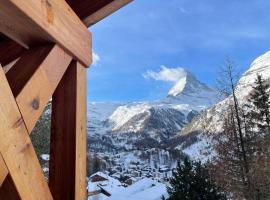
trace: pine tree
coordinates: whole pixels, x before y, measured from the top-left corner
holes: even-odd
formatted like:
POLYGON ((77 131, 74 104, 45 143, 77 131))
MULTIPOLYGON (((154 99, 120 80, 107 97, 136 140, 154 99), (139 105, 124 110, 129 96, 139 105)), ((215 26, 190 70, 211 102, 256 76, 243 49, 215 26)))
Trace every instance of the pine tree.
POLYGON ((180 200, 178 199, 185 200, 214 200, 225 199, 225 197, 219 192, 219 188, 215 184, 210 178, 208 170, 203 166, 202 166, 200 162, 192 162, 186 157, 182 163, 179 162, 176 171, 173 172, 173 175, 169 182, 170 182, 170 186, 167 189, 169 196, 168 200, 180 200))
POLYGON ((270 173, 270 116, 270 110, 269 91, 270 87, 266 80, 263 79, 261 75, 257 74, 257 77, 255 81, 255 85, 252 91, 249 95, 250 97, 248 101, 248 108, 246 116, 248 120, 247 125, 248 126, 247 131, 251 136, 250 140, 250 144, 253 148, 250 154, 252 162, 250 166, 251 171, 250 174, 250 179, 252 183, 252 188, 254 195, 254 199, 269 199, 270 193, 270 183, 269 179, 270 173))
POLYGON ((257 77, 255 81, 255 86, 253 87, 253 91, 250 95, 249 102, 253 104, 257 110, 252 113, 254 118, 258 120, 258 128, 259 128, 261 132, 267 132, 269 136, 270 132, 270 103, 269 98, 270 96, 268 92, 270 87, 270 85, 263 79, 261 75, 257 74, 257 77))

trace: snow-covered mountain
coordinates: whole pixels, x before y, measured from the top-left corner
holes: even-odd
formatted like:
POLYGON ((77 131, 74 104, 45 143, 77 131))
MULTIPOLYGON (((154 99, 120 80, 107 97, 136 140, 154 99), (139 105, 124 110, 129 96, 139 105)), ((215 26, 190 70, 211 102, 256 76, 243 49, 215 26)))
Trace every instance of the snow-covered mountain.
POLYGON ((124 144, 129 146, 144 142, 155 146, 160 143, 169 139, 174 136, 196 116, 202 110, 212 105, 217 102, 217 91, 203 83, 197 80, 195 76, 189 72, 183 69, 184 74, 176 84, 172 87, 167 96, 160 100, 149 102, 135 102, 121 105, 117 104, 95 103, 89 103, 89 121, 88 130, 90 136, 97 135, 95 136, 102 135, 103 141, 105 137, 107 137, 106 142, 110 141, 112 143, 124 144))
POLYGON ((174 99, 176 104, 184 105, 188 105, 193 108, 191 109, 199 110, 203 109, 212 105, 217 102, 217 91, 214 89, 199 81, 193 74, 186 70, 184 70, 183 74, 185 74, 170 90, 168 94, 168 98, 164 101, 169 101, 173 102, 174 99))
MULTIPOLYGON (((223 113, 227 110, 229 105, 232 100, 232 96, 229 97, 219 102, 210 108, 205 110, 199 115, 193 119, 191 123, 190 123, 178 133, 176 140, 184 136, 187 137, 191 134, 193 138, 195 134, 200 135, 207 132, 210 133, 218 133, 222 131, 223 123, 223 113)), ((236 95, 240 104, 246 103, 249 93, 253 90, 252 85, 253 85, 258 74, 262 75, 263 78, 269 80, 270 78, 270 51, 264 54, 253 61, 248 70, 242 75, 237 84, 236 89, 236 95)), ((200 149, 203 150, 204 147, 200 149)), ((197 149, 196 151, 201 151, 197 149)))
POLYGON ((101 135, 106 133, 107 129, 105 125, 105 122, 109 117, 117 108, 118 107, 122 105, 121 103, 105 102, 90 102, 88 105, 87 118, 88 122, 88 126, 87 128, 88 134, 92 135, 96 134, 101 135))

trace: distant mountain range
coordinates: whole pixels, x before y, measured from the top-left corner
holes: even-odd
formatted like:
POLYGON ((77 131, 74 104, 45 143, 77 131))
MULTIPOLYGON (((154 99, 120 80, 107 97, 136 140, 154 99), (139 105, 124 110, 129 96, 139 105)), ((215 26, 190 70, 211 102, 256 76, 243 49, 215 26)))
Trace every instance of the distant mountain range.
POLYGON ((125 148, 152 147, 156 147, 162 145, 167 142, 172 138, 197 115, 203 110, 215 104, 218 100, 217 90, 208 86, 197 79, 193 74, 188 71, 183 69, 184 75, 170 90, 167 96, 160 100, 149 102, 135 102, 127 104, 107 103, 89 103, 88 121, 89 119, 88 128, 90 137, 98 142, 98 138, 106 138, 106 146, 108 141, 112 145, 121 146, 125 143, 125 148))
MULTIPOLYGON (((93 150, 101 151, 114 149, 123 150, 159 148, 163 148, 179 151, 188 155, 196 159, 204 160, 215 153, 211 150, 211 146, 214 142, 213 135, 206 135, 205 132, 218 133, 222 131, 223 124, 222 121, 223 114, 227 109, 232 97, 230 96, 222 101, 218 101, 218 93, 216 89, 212 88, 201 82, 190 72, 183 69, 185 75, 170 89, 167 96, 160 100, 149 102, 135 102, 126 104, 120 103, 89 103, 88 122, 88 133, 90 140, 90 144, 93 150)), ((249 93, 252 89, 257 74, 261 74, 266 79, 270 79, 270 52, 267 52, 253 61, 250 67, 241 77, 236 88, 236 93, 240 104, 246 102, 249 93)))

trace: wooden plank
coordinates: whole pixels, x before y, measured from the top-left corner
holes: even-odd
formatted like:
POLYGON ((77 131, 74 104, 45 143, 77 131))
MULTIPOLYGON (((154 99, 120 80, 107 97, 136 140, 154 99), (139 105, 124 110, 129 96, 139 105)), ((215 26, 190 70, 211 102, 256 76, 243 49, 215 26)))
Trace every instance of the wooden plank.
POLYGON ((5 180, 1 187, 0 188, 0 199, 3 200, 21 200, 21 199, 18 193, 14 183, 10 175, 8 175, 5 180))
POLYGON ((75 164, 76 162, 75 175, 75 199, 78 200, 85 199, 86 197, 86 159, 87 147, 86 128, 86 124, 87 120, 86 115, 87 111, 86 102, 87 97, 86 96, 86 81, 87 83, 86 74, 86 69, 85 69, 78 63, 77 62, 76 71, 76 81, 77 85, 76 90, 77 90, 76 95, 76 153, 76 157, 75 164))
POLYGON ((20 44, 25 47, 34 46, 48 41, 56 43, 68 52, 78 60, 85 66, 90 66, 92 57, 91 48, 91 34, 78 17, 65 1, 61 0, 29 0, 25 1, 19 0, 0 0, 0 31, 20 44))
MULTIPOLYGON (((30 134, 47 103, 61 79, 68 66, 72 59, 68 54, 56 45, 51 44, 49 45, 45 45, 41 47, 36 47, 29 50, 23 54, 21 59, 16 64, 6 75, 10 86, 14 96, 16 97, 16 101, 21 113, 23 118, 29 134, 30 134)), ((3 181, 8 174, 8 171, 5 165, 1 165, 1 156, 0 159, 0 187, 2 179, 3 181)))
POLYGON ((10 174, 19 194, 22 199, 33 200, 42 199, 47 200, 51 200, 52 197, 44 177, 43 173, 36 155, 23 120, 6 78, 3 70, 0 68, 0 114, 0 151, 10 174))
POLYGON ((72 8, 76 13, 83 21, 86 26, 90 26, 94 24, 113 13, 124 6, 134 0, 67 0, 67 2, 72 8))
POLYGON ((8 173, 8 171, 4 161, 0 153, 0 189, 1 187, 1 186, 3 183, 8 173))
POLYGON ((106 17, 110 15, 116 11, 132 1, 134 0, 115 0, 113 1, 102 8, 96 12, 83 19, 84 24, 87 26, 91 26, 100 21, 106 17))
POLYGON ((61 49, 59 46, 50 44, 52 45, 45 45, 41 47, 37 47, 33 48, 26 52, 16 64, 10 69, 6 75, 14 96, 16 97, 16 101, 25 122, 28 132, 30 133, 34 127, 43 110, 48 102, 72 59, 71 56, 61 49))
POLYGON ((4 38, 0 40, 0 62, 3 67, 7 65, 21 56, 22 54, 26 49, 24 48, 20 45, 14 41, 6 37, 4 37, 4 38))
POLYGON ((86 198, 86 125, 86 70, 77 62, 73 61, 67 70, 63 78, 59 84, 53 96, 52 105, 51 149, 50 156, 49 185, 53 196, 55 200, 75 200, 73 199, 80 200, 86 198))
POLYGON ((92 14, 96 12, 108 4, 114 1, 115 0, 66 0, 66 1, 69 5, 74 11, 81 20, 82 20, 92 14))

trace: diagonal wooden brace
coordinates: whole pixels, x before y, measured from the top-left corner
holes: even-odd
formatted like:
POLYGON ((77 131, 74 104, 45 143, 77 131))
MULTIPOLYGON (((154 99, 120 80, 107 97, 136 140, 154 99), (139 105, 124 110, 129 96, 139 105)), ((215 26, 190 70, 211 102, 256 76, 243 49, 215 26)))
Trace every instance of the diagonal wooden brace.
POLYGON ((0 152, 11 176, 14 183, 19 194, 22 199, 33 200, 42 199, 47 200, 51 200, 52 198, 50 191, 46 182, 41 168, 34 149, 30 139, 24 122, 18 107, 15 99, 12 93, 4 72, 2 68, 0 68, 0 114, 1 123, 0 124, 0 152))
MULTIPOLYGON (((68 54, 56 45, 50 44, 52 45, 46 45, 42 47, 38 47, 31 49, 23 54, 21 59, 11 69, 6 75, 13 94, 14 95, 21 114, 22 116, 29 134, 30 134, 35 124, 42 113, 47 103, 51 97, 55 89, 60 81, 68 66, 72 59, 68 54)), ((8 174, 8 170, 6 168, 3 160, 0 155, 0 187, 3 182, 8 174)))
POLYGON ((70 63, 73 58, 63 50, 59 46, 54 44, 51 44, 40 47, 36 47, 31 49, 22 55, 21 59, 10 69, 6 75, 11 88, 21 112, 27 127, 29 133, 31 132, 38 119, 39 118, 57 86, 70 63))

